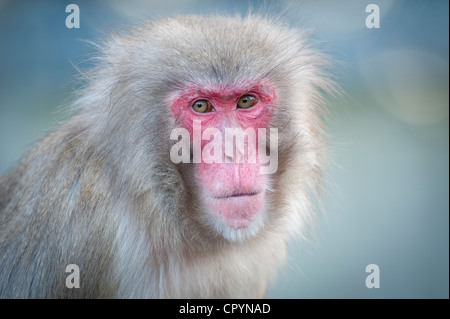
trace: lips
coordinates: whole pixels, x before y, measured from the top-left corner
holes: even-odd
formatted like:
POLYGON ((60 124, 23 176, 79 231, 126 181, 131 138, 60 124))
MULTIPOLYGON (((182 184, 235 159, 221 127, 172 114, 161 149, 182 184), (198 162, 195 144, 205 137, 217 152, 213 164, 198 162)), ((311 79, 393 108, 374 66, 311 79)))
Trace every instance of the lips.
POLYGON ((219 199, 236 198, 242 197, 246 197, 255 196, 261 193, 262 192, 238 192, 227 195, 217 196, 214 198, 219 199))
POLYGON ((235 229, 240 229, 249 227, 253 222, 256 219, 262 214, 264 205, 265 194, 264 190, 259 192, 235 192, 224 195, 216 196, 207 198, 206 201, 207 205, 211 208, 212 213, 217 216, 220 220, 224 221, 226 225, 235 229))

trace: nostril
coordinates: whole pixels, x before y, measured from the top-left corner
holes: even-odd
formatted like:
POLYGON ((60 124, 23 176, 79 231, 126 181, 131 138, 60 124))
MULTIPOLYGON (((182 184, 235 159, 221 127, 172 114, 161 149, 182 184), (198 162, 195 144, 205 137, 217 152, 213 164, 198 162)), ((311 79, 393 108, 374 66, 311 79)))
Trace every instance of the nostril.
POLYGON ((233 163, 233 156, 234 155, 230 154, 225 153, 225 163, 233 163))
POLYGON ((237 149, 235 155, 234 152, 226 152, 224 153, 225 157, 225 163, 243 164, 244 163, 244 159, 243 154, 239 151, 237 149))

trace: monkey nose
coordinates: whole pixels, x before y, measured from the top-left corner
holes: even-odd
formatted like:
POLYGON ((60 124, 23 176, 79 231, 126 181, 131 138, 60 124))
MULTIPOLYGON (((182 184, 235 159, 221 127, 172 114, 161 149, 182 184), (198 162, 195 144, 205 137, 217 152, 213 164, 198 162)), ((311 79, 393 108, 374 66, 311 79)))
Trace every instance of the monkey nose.
POLYGON ((234 164, 243 163, 244 161, 244 154, 245 150, 244 148, 245 146, 240 143, 234 143, 234 139, 232 135, 231 138, 227 137, 226 137, 224 150, 225 162, 228 163, 236 163, 234 164))
POLYGON ((243 163, 244 158, 243 156, 243 152, 236 149, 236 152, 233 151, 235 150, 227 151, 226 149, 224 153, 225 157, 225 162, 228 163, 232 163, 236 164, 243 163))

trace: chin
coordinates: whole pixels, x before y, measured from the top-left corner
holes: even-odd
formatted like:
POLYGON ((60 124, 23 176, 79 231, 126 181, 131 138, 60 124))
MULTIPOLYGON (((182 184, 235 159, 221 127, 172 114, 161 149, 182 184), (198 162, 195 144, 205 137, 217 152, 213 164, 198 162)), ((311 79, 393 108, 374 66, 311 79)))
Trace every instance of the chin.
POLYGON ((208 214, 207 218, 210 224, 214 229, 218 233, 224 238, 229 241, 243 241, 249 238, 254 237, 264 228, 266 221, 265 196, 266 197, 265 191, 250 193, 236 193, 221 197, 209 196, 203 199, 208 208, 208 214))

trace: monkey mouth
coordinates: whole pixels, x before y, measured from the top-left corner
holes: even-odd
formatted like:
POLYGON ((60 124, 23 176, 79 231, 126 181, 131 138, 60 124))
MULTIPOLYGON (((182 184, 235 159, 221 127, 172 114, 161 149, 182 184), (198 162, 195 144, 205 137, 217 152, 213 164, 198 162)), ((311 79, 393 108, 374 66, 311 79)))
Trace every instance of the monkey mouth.
POLYGON ((238 192, 221 196, 216 196, 213 198, 220 199, 236 198, 243 197, 248 197, 255 196, 261 193, 262 192, 258 192, 254 191, 256 192, 238 192))
POLYGON ((228 227, 235 229, 254 229, 254 223, 259 224, 263 218, 263 213, 265 198, 265 190, 261 191, 236 191, 225 194, 220 194, 220 196, 210 197, 207 203, 214 215, 228 227))

